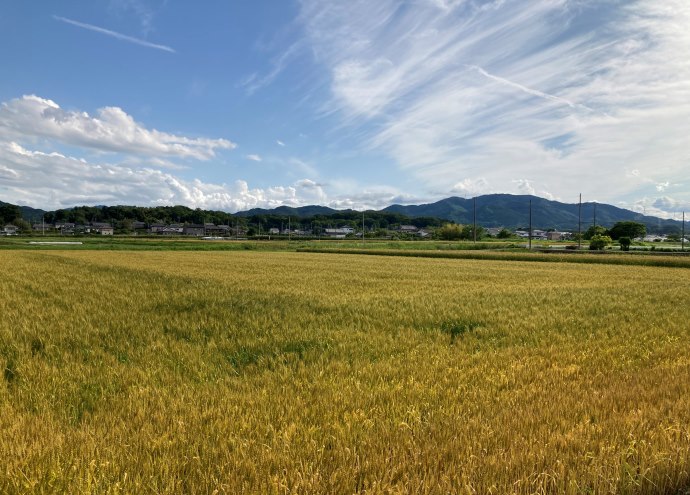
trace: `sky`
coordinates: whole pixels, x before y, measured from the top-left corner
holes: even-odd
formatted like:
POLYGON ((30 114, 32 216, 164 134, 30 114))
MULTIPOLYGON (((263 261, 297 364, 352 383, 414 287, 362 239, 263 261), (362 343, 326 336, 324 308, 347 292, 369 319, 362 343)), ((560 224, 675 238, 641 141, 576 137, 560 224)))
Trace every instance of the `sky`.
POLYGON ((34 0, 0 3, 0 201, 46 209, 86 205, 182 205, 233 212, 250 208, 320 204, 336 208, 379 209, 394 203, 421 204, 452 196, 470 197, 493 193, 531 194, 564 202, 596 201, 676 220, 690 209, 690 2, 682 0, 206 0, 202 3, 177 0, 34 0))

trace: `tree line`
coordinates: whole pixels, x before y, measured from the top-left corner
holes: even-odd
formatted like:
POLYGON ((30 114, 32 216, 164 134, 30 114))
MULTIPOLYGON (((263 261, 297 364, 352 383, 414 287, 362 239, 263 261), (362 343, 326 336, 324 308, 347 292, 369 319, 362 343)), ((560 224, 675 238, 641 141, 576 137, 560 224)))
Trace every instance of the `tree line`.
MULTIPOLYGON (((266 232, 271 228, 279 228, 306 229, 319 231, 326 228, 347 227, 361 229, 363 220, 365 230, 386 229, 404 224, 422 228, 439 227, 443 220, 433 217, 410 217, 397 213, 369 211, 363 213, 352 210, 298 217, 278 214, 265 213, 248 216, 242 216, 220 211, 193 209, 182 205, 149 207, 129 206, 117 206, 83 206, 46 212, 41 219, 34 219, 35 222, 44 222, 48 224, 65 223, 84 224, 96 222, 110 223, 118 230, 131 230, 133 222, 142 222, 148 226, 155 224, 197 224, 212 223, 216 225, 239 226, 243 228, 252 228, 258 232, 266 232)), ((0 220, 3 224, 12 223, 21 227, 30 225, 22 218, 21 209, 15 205, 5 203, 0 206, 0 220)))

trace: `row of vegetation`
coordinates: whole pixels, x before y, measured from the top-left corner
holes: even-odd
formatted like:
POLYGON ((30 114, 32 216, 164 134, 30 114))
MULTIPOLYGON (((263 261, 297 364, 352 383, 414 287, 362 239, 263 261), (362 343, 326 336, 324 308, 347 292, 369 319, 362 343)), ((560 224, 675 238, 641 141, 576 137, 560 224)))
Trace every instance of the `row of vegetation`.
POLYGON ((45 252, 12 251, 0 257, 3 280, 0 301, 0 493, 682 493, 690 484, 690 277, 679 277, 676 270, 635 266, 505 263, 493 261, 350 256, 301 253, 45 252))
MULTIPOLYGON (((333 212, 327 215, 320 214, 304 217, 289 218, 285 215, 275 214, 259 214, 248 216, 239 216, 221 211, 211 211, 178 206, 143 207, 129 206, 108 206, 94 207, 82 206, 48 212, 40 218, 31 219, 36 223, 44 222, 50 224, 65 222, 80 224, 99 222, 111 223, 118 233, 134 232, 133 222, 142 222, 147 225, 180 223, 185 224, 197 224, 212 223, 216 225, 238 226, 245 231, 251 230, 251 235, 265 233, 271 228, 287 229, 289 225, 294 229, 308 229, 318 233, 329 227, 349 227, 361 229, 363 220, 365 229, 372 232, 404 224, 419 227, 436 227, 441 225, 442 220, 432 217, 408 217, 402 214, 371 211, 365 212, 362 219, 362 213, 350 210, 333 212)), ((0 207, 0 222, 15 224, 27 232, 31 230, 31 223, 23 218, 18 206, 3 203, 0 207)))
POLYGON ((650 266, 682 268, 690 268, 690 258, 666 255, 656 256, 647 255, 633 256, 614 254, 602 256, 580 253, 570 253, 562 251, 549 252, 545 251, 536 252, 491 250, 475 250, 471 249, 455 250, 422 250, 400 249, 373 249, 309 247, 298 248, 298 252, 334 254, 349 254, 383 256, 433 258, 491 260, 500 261, 543 262, 625 265, 650 266))

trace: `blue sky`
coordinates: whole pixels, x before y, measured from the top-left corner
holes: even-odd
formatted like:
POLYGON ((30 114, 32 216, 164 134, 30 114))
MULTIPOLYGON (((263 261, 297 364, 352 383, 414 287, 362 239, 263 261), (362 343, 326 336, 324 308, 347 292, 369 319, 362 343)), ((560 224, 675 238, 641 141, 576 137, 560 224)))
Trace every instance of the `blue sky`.
POLYGON ((495 192, 535 195, 573 203, 581 192, 584 200, 598 201, 672 218, 690 210, 690 6, 686 0, 531 0, 347 0, 282 0, 185 2, 173 0, 64 0, 3 3, 0 7, 0 56, 4 68, 0 83, 0 200, 49 209, 85 204, 183 205, 229 211, 283 205, 321 204, 339 208, 380 208, 393 203, 422 203, 456 195, 468 197, 495 192))

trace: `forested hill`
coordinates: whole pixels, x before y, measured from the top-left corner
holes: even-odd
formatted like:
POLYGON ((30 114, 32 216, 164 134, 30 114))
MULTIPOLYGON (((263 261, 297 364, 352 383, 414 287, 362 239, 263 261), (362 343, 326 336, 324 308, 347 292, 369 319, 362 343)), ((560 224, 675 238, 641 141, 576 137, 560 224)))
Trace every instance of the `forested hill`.
MULTIPOLYGON (((558 202, 527 195, 490 194, 471 199, 451 197, 433 203, 418 205, 393 205, 378 211, 365 211, 366 220, 382 225, 408 223, 419 226, 436 225, 445 220, 469 225, 474 220, 476 200, 476 222, 485 227, 504 227, 510 229, 529 226, 531 200, 532 226, 539 229, 578 230, 578 204, 558 202)), ((316 221, 322 224, 341 221, 360 222, 362 213, 352 210, 339 210, 317 205, 298 207, 283 206, 273 209, 253 209, 232 214, 226 212, 195 209, 179 205, 175 206, 142 207, 134 206, 81 206, 47 212, 42 210, 0 202, 0 221, 9 222, 18 217, 36 223, 43 220, 47 223, 62 221, 81 223, 97 221, 113 222, 130 220, 149 223, 162 222, 232 224, 240 217, 261 223, 280 221, 289 217, 303 221, 316 221)), ((580 216, 583 230, 594 223, 607 227, 621 221, 636 221, 644 224, 649 232, 669 232, 680 231, 681 222, 642 215, 632 211, 605 204, 587 202, 582 204, 580 216)))
MULTIPOLYGON (((476 222, 485 227, 498 227, 515 228, 529 225, 530 202, 531 200, 532 225, 536 228, 563 230, 575 230, 578 226, 578 204, 564 203, 527 195, 492 194, 476 197, 476 222)), ((586 228, 594 222, 596 214, 596 224, 609 227, 620 221, 635 221, 645 224, 649 231, 655 231, 680 228, 680 222, 642 215, 632 211, 605 204, 588 202, 581 205, 581 223, 586 228)), ((391 205, 381 211, 400 213, 409 217, 432 216, 463 224, 472 223, 474 214, 474 200, 457 197, 450 197, 434 203, 419 205, 391 205)))
POLYGON ((0 221, 10 221, 18 216, 28 221, 35 220, 40 220, 46 212, 43 210, 37 209, 27 206, 18 206, 0 201, 0 221))

